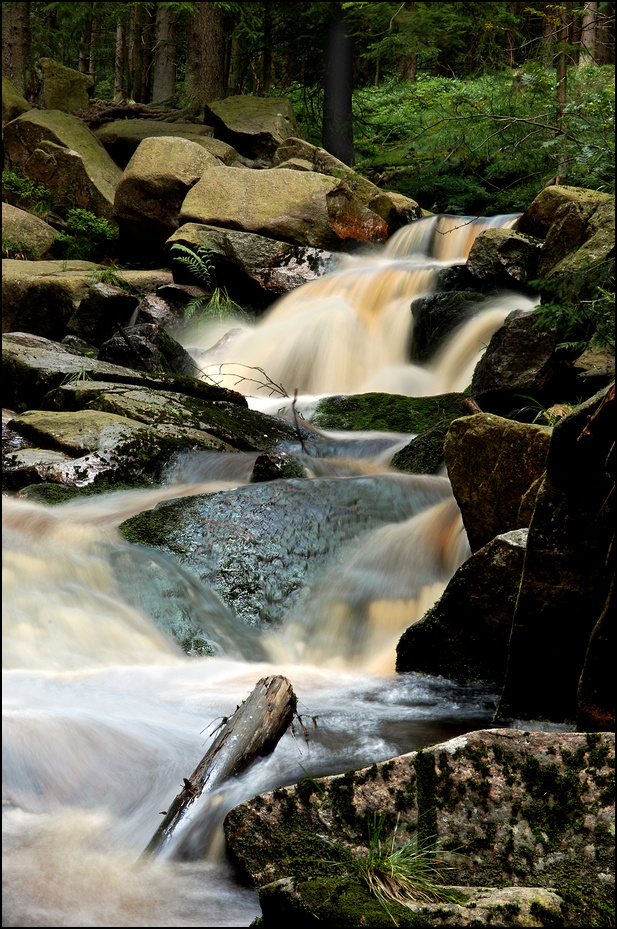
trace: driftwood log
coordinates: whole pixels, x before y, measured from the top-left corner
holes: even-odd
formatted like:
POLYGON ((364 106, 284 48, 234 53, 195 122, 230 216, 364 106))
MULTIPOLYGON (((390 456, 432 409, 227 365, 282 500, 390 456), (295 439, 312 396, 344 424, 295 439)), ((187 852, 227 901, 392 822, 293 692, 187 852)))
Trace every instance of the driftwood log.
POLYGON ((189 806, 206 790, 211 791, 221 786, 224 782, 246 770, 256 759, 271 753, 289 726, 296 710, 296 697, 289 681, 284 676, 272 675, 261 679, 247 699, 238 707, 231 717, 223 719, 220 732, 190 777, 184 779, 184 787, 172 802, 162 822, 143 852, 143 857, 157 853, 166 843, 189 806))

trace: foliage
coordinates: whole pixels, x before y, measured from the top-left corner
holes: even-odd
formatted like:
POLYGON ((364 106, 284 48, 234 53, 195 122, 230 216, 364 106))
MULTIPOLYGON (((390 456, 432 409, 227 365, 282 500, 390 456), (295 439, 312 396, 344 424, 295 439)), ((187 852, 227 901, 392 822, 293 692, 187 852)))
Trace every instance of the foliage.
POLYGON ((30 178, 18 168, 3 169, 2 174, 3 197, 16 201, 20 207, 29 211, 42 218, 53 212, 55 208, 54 195, 48 186, 38 183, 30 178))
POLYGON ((133 293, 134 289, 130 283, 119 273, 124 269, 114 261, 108 264, 101 264, 100 267, 93 269, 90 274, 91 280, 95 283, 104 283, 121 289, 129 293, 133 293))
POLYGON ((538 307, 535 311, 536 325, 557 330, 561 341, 560 348, 574 355, 580 354, 588 345, 610 350, 614 355, 615 351, 615 302, 613 261, 581 270, 577 276, 585 280, 592 274, 600 274, 604 279, 604 284, 598 282, 591 289, 590 295, 581 297, 576 295, 576 280, 572 288, 572 282, 538 281, 532 282, 532 286, 549 292, 552 299, 538 307))
POLYGON ((208 289, 210 293, 195 298, 188 303, 185 310, 185 318, 190 319, 196 315, 212 320, 225 318, 233 314, 242 314, 242 308, 230 298, 225 288, 220 288, 216 284, 214 267, 211 250, 205 245, 200 245, 195 251, 179 243, 175 243, 171 247, 170 251, 173 261, 185 268, 194 277, 198 280, 201 286, 208 289))
POLYGON ((64 224, 65 230, 56 237, 55 243, 60 253, 60 257, 70 260, 78 259, 85 260, 98 260, 108 253, 110 245, 116 241, 118 236, 118 229, 107 220, 81 208, 74 208, 68 211, 64 224))
POLYGON ((2 258, 24 260, 34 260, 35 256, 30 246, 26 242, 11 239, 9 236, 2 234, 2 258))

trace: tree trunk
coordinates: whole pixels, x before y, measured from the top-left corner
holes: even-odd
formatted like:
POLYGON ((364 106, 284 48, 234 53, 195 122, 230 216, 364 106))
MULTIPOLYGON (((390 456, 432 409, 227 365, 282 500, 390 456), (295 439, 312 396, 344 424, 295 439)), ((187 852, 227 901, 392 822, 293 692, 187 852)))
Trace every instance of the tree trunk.
POLYGON ((144 851, 143 856, 156 853, 165 845, 187 809, 205 790, 212 791, 245 770, 257 759, 271 753, 291 722, 296 708, 296 698, 290 682, 282 676, 270 676, 260 680, 248 698, 239 706, 231 717, 223 719, 221 731, 189 778, 184 778, 184 787, 171 803, 165 817, 144 851))
MULTIPOLYGON (((565 115, 567 99, 567 64, 566 47, 568 32, 565 10, 563 6, 555 8, 559 21, 559 26, 557 34, 556 72, 557 88, 557 123, 560 129, 564 130, 565 115)), ((567 152, 567 140, 564 133, 560 138, 560 153, 558 157, 557 177, 564 178, 569 172, 569 158, 567 152)))
POLYGON ((157 10, 156 23, 156 38, 153 83, 152 103, 156 103, 171 98, 175 91, 175 61, 176 51, 175 20, 168 8, 159 3, 157 10))
POLYGON ((186 89, 197 113, 203 117, 205 104, 224 97, 225 85, 225 53, 224 10, 214 6, 213 2, 195 2, 195 15, 190 19, 187 48, 186 89))
POLYGON ((588 2, 585 6, 585 11, 582 23, 581 34, 581 40, 582 53, 579 59, 579 64, 586 64, 589 60, 596 61, 596 30, 598 7, 598 2, 588 2))
POLYGON ((145 5, 145 22, 142 35, 143 35, 142 88, 140 102, 148 104, 150 98, 152 81, 153 51, 155 28, 155 11, 154 6, 145 5))
POLYGON ((143 64, 142 49, 143 11, 143 3, 136 3, 132 14, 129 52, 131 83, 131 98, 136 102, 141 102, 142 90, 142 72, 143 64))
POLYGON ((96 9, 100 4, 97 2, 93 2, 92 6, 93 10, 93 17, 91 22, 90 39, 88 69, 88 73, 94 80, 95 76, 97 51, 97 45, 99 37, 99 21, 96 15, 96 9))
POLYGON ((352 99, 353 83, 353 38, 349 33, 343 9, 337 3, 327 37, 325 47, 324 92, 322 134, 323 148, 348 165, 354 164, 352 99))
POLYGON ((27 78, 31 49, 30 16, 30 2, 13 3, 6 10, 3 3, 2 18, 2 74, 12 82, 21 95, 25 95, 27 87, 27 78))
POLYGON ((124 69, 126 53, 125 32, 124 24, 118 19, 116 26, 115 66, 114 79, 114 102, 118 103, 125 98, 124 81, 124 69))

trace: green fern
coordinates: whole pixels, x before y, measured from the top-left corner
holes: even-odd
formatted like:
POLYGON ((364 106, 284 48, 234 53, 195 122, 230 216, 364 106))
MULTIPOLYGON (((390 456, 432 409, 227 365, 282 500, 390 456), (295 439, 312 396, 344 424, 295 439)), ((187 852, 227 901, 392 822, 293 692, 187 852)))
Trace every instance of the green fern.
POLYGON ((214 267, 211 256, 210 250, 204 245, 200 245, 195 251, 179 243, 175 243, 170 250, 173 260, 182 265, 192 274, 199 279, 201 283, 210 288, 214 285, 214 267))

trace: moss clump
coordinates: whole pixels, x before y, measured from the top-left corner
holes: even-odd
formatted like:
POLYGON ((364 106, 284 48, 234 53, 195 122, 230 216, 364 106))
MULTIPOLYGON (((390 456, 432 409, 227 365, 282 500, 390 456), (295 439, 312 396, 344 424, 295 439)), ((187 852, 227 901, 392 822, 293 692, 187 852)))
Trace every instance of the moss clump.
POLYGON ((466 415, 466 410, 460 405, 465 396, 456 392, 432 397, 414 398, 390 394, 368 393, 363 395, 329 397, 319 401, 311 424, 319 428, 356 431, 373 430, 391 431, 407 433, 421 433, 438 424, 466 415))

